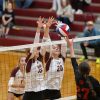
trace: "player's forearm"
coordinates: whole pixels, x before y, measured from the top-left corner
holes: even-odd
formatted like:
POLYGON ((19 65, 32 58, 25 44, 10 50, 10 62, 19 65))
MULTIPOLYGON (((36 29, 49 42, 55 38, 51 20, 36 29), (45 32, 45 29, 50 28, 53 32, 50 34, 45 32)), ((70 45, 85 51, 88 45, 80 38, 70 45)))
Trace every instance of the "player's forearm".
POLYGON ((42 28, 38 27, 37 26, 36 33, 40 33, 41 29, 42 28))
POLYGON ((71 58, 71 61, 74 72, 76 79, 80 76, 79 69, 78 68, 78 64, 75 57, 71 58))
POLYGON ((12 84, 11 87, 16 88, 24 88, 26 86, 23 84, 12 84))
MULTIPOLYGON (((67 48, 67 44, 61 44, 61 55, 65 58, 66 58, 67 48)), ((63 39, 65 38, 61 37, 62 40, 65 40, 63 39)))
POLYGON ((24 88, 26 86, 24 84, 20 84, 19 87, 20 88, 24 88))
POLYGON ((74 50, 73 46, 69 46, 70 48, 70 52, 71 58, 74 58, 75 56, 74 50))
POLYGON ((20 87, 19 86, 18 84, 12 84, 11 87, 16 88, 20 87))
POLYGON ((45 26, 44 31, 44 36, 42 37, 46 38, 49 38, 49 27, 45 26))
MULTIPOLYGON (((43 42, 51 42, 51 40, 49 34, 49 27, 46 27, 44 30, 43 42)), ((43 48, 44 54, 47 52, 50 52, 51 48, 51 46, 45 46, 47 47, 43 48)))
POLYGON ((5 22, 6 20, 5 21, 5 16, 2 16, 2 21, 5 22))
POLYGON ((74 49, 73 45, 73 41, 71 40, 70 42, 70 39, 68 37, 67 35, 65 39, 68 44, 69 48, 70 48, 70 52, 71 58, 75 57, 74 49))
POLYGON ((12 20, 12 18, 9 18, 7 21, 7 23, 11 22, 12 20))
POLYGON ((41 28, 38 27, 36 31, 36 34, 34 39, 34 43, 39 43, 40 39, 40 32, 41 28))

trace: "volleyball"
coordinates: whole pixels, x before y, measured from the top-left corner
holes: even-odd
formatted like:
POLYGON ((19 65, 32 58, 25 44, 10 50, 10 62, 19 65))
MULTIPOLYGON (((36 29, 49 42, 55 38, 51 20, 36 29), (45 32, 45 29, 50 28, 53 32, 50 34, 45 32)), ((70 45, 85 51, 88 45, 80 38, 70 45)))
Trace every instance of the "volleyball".
POLYGON ((70 27, 66 24, 62 23, 58 23, 60 24, 56 25, 56 31, 59 35, 63 37, 67 35, 68 36, 70 31, 70 27))

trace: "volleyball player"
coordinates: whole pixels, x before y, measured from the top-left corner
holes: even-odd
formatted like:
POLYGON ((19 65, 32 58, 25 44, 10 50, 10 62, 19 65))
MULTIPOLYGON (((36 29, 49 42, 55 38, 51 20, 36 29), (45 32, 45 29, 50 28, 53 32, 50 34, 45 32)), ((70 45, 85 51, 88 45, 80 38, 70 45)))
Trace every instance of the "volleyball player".
MULTIPOLYGON (((25 84, 26 82, 25 87, 25 93, 23 99, 24 100, 44 100, 44 94, 43 96, 44 90, 47 88, 45 87, 44 74, 43 59, 42 53, 41 52, 41 48, 39 47, 35 47, 37 48, 33 48, 33 50, 31 50, 26 59, 27 67, 26 65, 26 70, 25 81, 26 79, 25 84)), ((39 42, 40 38, 40 31, 43 26, 43 22, 44 22, 43 18, 40 17, 37 22, 37 26, 38 25, 34 41, 34 44, 39 42)))
POLYGON ((70 48, 71 60, 74 71, 76 84, 77 90, 77 100, 100 100, 100 85, 98 81, 99 80, 96 80, 93 76, 89 75, 91 70, 89 64, 87 62, 83 62, 78 65, 78 64, 75 57, 73 46, 73 42, 68 39, 68 37, 66 38, 70 48))
MULTIPOLYGON (((49 49, 47 50, 45 55, 46 69, 46 85, 45 98, 50 100, 54 100, 59 98, 61 97, 61 93, 60 91, 63 77, 64 73, 64 64, 66 56, 66 46, 58 45, 52 45, 51 49, 49 49)), ((46 26, 45 30, 46 30, 44 34, 48 36, 46 36, 49 40, 49 29, 52 24, 54 20, 53 18, 49 18, 48 23, 47 21, 46 26)))
POLYGON ((14 96, 18 98, 20 99, 18 100, 22 100, 22 99, 24 92, 24 88, 25 84, 24 79, 24 75, 25 69, 24 71, 26 63, 25 62, 26 57, 21 57, 19 61, 19 63, 16 68, 14 68, 11 74, 10 79, 8 85, 8 96, 7 100, 14 100, 14 96))

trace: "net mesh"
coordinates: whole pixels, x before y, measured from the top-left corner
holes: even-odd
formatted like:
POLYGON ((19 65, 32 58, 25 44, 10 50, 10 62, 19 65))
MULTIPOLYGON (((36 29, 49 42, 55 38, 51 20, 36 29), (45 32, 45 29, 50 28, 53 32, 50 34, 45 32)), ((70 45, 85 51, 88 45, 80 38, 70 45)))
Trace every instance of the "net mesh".
MULTIPOLYGON (((64 41, 54 41, 56 42, 48 43, 49 42, 45 43, 39 43, 34 45, 35 44, 25 45, 20 46, 6 47, 1 47, 0 50, 0 100, 5 100, 7 99, 8 87, 8 80, 9 80, 12 69, 18 64, 18 61, 21 56, 26 56, 27 54, 27 52, 26 51, 30 49, 33 46, 33 47, 40 46, 49 45, 56 44, 60 44, 66 42, 64 41)), ((64 73, 64 78, 63 78, 61 91, 62 97, 69 97, 75 95, 76 95, 76 87, 75 82, 74 75, 70 59, 68 56, 66 59, 64 73)), ((96 64, 95 61, 91 61, 90 59, 89 63, 92 67, 91 68, 91 74, 99 80, 100 80, 100 64, 96 64)), ((79 51, 79 42, 82 41, 86 40, 87 39, 89 40, 94 38, 95 39, 99 38, 100 40, 100 36, 96 37, 90 38, 83 38, 83 40, 81 39, 75 39, 74 42, 76 42, 74 46, 76 47, 74 47, 75 49, 75 53, 79 51)), ((91 52, 91 49, 89 49, 88 52, 91 52)), ((68 51, 66 52, 69 52, 69 49, 67 49, 68 51)), ((91 57, 94 58, 94 56, 91 57)), ((71 97, 74 98, 76 97, 71 97)))

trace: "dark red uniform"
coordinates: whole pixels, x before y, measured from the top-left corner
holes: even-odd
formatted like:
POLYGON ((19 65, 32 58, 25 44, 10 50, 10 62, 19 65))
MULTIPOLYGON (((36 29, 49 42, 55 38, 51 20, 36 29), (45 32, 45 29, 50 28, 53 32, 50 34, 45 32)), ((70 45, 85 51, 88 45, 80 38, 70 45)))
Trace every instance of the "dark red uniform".
POLYGON ((74 70, 75 77, 77 90, 77 100, 100 100, 100 85, 98 81, 92 76, 88 76, 87 78, 84 78, 82 74, 80 73, 78 68, 78 64, 76 60, 76 58, 71 58, 72 65, 74 70))

